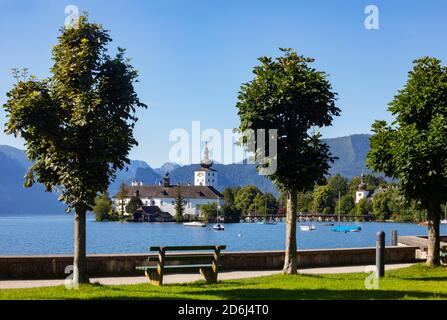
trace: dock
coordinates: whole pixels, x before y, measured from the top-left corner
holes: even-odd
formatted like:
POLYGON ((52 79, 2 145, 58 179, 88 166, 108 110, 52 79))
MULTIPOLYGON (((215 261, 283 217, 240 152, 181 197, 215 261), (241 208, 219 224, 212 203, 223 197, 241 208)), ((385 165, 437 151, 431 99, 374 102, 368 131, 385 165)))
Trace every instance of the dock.
MULTIPOLYGON (((416 258, 421 260, 425 260, 427 258, 428 238, 427 236, 399 236, 398 239, 398 244, 400 245, 412 247, 416 247, 420 248, 416 250, 416 258)), ((440 247, 441 251, 447 251, 447 236, 441 236, 441 238, 440 247)))

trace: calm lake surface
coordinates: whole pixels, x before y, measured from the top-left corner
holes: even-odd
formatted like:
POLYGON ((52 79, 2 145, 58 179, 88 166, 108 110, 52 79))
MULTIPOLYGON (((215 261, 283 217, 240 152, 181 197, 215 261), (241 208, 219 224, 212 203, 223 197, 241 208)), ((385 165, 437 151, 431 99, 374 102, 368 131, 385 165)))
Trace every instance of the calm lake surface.
MULTIPOLYGON (((89 215, 87 226, 87 250, 89 254, 110 253, 146 253, 149 246, 164 245, 179 245, 222 244, 227 245, 227 251, 243 251, 280 250, 284 249, 285 235, 285 224, 265 225, 251 223, 226 224, 223 232, 215 231, 208 228, 186 227, 180 224, 170 223, 131 223, 109 222, 96 222, 93 215, 89 215)), ((65 214, 56 215, 38 216, 0 215, 0 255, 69 254, 73 252, 73 216, 65 214)), ((315 222, 316 230, 308 232, 301 231, 297 228, 298 248, 303 249, 328 248, 341 248, 375 246, 375 233, 380 230, 385 231, 387 244, 390 243, 391 230, 398 230, 399 235, 427 235, 427 227, 421 227, 414 224, 390 223, 351 223, 362 227, 362 232, 345 234, 331 231, 331 227, 315 222)), ((447 234, 447 225, 441 225, 441 234, 447 234)))

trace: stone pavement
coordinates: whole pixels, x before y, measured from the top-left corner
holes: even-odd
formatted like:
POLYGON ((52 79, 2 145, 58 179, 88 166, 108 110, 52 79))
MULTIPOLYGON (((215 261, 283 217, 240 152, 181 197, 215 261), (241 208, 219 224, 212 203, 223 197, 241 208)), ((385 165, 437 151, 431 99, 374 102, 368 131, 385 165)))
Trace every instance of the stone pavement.
MULTIPOLYGON (((64 280, 59 279, 57 280, 4 280, 0 281, 0 289, 30 288, 56 286, 64 285, 64 280)), ((219 280, 229 280, 251 278, 271 275, 281 273, 281 270, 273 270, 269 271, 237 271, 219 272, 219 280)), ((335 267, 300 269, 298 273, 305 274, 333 274, 365 272, 365 266, 351 266, 347 267, 335 267)), ((144 277, 110 277, 106 278, 92 278, 91 283, 98 283, 104 285, 125 285, 147 283, 147 279, 144 277)), ((188 283, 201 280, 201 276, 198 274, 169 274, 164 276, 164 284, 181 283, 188 283)), ((410 266, 413 264, 397 264, 393 265, 387 265, 386 270, 396 269, 410 266)))

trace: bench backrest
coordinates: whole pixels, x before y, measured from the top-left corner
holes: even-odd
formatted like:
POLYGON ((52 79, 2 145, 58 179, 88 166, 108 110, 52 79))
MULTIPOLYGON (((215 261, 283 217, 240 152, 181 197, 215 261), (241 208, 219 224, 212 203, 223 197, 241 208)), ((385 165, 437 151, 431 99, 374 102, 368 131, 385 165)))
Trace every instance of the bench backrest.
POLYGON ((200 251, 207 250, 225 250, 227 246, 223 245, 218 245, 220 246, 154 246, 150 247, 150 251, 154 251, 158 252, 163 251, 165 252, 170 251, 197 251, 202 250, 200 251))

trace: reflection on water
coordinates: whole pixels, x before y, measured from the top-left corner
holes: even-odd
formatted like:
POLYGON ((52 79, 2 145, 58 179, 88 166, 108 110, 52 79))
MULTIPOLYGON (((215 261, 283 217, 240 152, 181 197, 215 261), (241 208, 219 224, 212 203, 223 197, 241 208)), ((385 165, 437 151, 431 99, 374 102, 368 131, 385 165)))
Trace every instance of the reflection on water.
MULTIPOLYGON (((94 217, 89 215, 87 226, 87 250, 89 254, 100 253, 144 253, 148 251, 149 246, 160 245, 177 245, 222 244, 227 245, 227 250, 234 251, 283 250, 285 239, 285 224, 265 225, 252 223, 226 224, 225 231, 214 231, 209 228, 189 227, 173 223, 131 223, 109 222, 95 222, 94 217)), ((62 214, 43 216, 24 216, 0 215, 0 255, 69 254, 73 252, 73 216, 62 214)), ((297 240, 299 249, 364 247, 375 245, 375 235, 377 231, 384 230, 387 236, 387 244, 390 243, 391 230, 398 230, 399 235, 427 235, 427 227, 421 227, 414 224, 386 223, 351 223, 362 227, 362 232, 345 234, 331 231, 331 227, 315 222, 316 231, 302 231, 297 227, 297 240)), ((447 225, 441 225, 441 234, 447 234, 447 225)))

